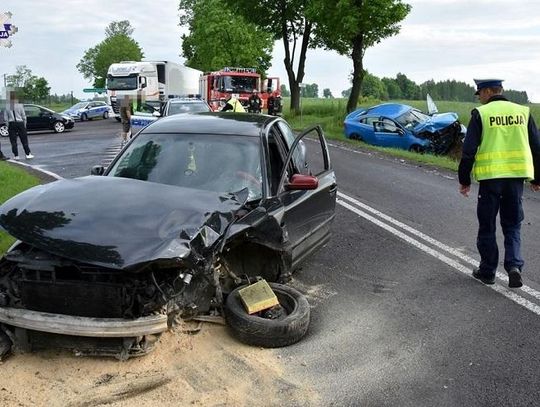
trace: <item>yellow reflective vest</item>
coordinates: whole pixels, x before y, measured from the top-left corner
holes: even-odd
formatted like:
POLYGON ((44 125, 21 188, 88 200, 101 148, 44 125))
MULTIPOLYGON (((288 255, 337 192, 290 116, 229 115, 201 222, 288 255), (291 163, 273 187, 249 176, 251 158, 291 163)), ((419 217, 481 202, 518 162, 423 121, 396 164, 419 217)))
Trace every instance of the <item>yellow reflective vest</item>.
POLYGON ((232 112, 246 112, 245 108, 244 108, 239 100, 233 97, 231 97, 227 103, 228 104, 230 104, 233 108, 232 112))
POLYGON ((482 122, 482 139, 476 155, 473 173, 477 181, 498 178, 525 178, 529 180, 534 179, 534 172, 533 161, 528 139, 529 108, 507 101, 493 101, 477 108, 482 122))

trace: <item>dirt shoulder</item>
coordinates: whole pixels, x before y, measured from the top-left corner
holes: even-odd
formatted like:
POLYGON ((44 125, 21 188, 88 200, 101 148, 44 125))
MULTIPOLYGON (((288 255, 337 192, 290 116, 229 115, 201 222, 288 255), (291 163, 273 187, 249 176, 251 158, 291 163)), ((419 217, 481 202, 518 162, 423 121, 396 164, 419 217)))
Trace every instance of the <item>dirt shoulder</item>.
POLYGON ((250 347, 239 343, 230 337, 222 325, 204 324, 201 332, 195 335, 185 334, 181 329, 163 334, 155 351, 146 356, 121 362, 114 359, 77 357, 67 353, 45 352, 12 355, 0 367, 0 405, 34 406, 38 405, 61 406, 153 406, 157 405, 170 406, 252 406, 256 405, 275 406, 309 406, 318 405, 317 396, 308 386, 287 378, 280 359, 273 350, 250 347))

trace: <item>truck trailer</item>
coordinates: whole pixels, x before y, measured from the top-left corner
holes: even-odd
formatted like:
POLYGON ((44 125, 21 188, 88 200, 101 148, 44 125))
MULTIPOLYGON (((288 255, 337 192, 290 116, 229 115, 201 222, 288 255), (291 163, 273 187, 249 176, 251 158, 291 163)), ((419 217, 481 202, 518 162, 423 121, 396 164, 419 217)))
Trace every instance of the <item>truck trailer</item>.
POLYGON ((123 62, 111 64, 108 70, 106 84, 107 92, 117 119, 119 121, 119 110, 120 102, 124 95, 128 95, 139 103, 145 103, 159 108, 168 98, 198 94, 198 83, 201 71, 170 61, 121 61, 123 62))

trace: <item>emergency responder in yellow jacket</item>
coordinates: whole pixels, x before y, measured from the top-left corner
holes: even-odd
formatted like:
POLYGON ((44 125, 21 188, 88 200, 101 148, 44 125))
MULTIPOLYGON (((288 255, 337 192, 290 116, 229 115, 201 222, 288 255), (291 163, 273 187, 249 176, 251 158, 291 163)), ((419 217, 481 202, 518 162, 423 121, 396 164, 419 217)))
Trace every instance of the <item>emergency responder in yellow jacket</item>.
POLYGON ((238 112, 246 112, 246 111, 239 100, 232 96, 227 99, 226 103, 222 109, 220 110, 223 112, 227 111, 238 112))
POLYGON ((496 217, 499 212, 505 247, 504 266, 509 278, 509 287, 513 288, 522 287, 521 273, 524 263, 520 248, 521 238, 520 233, 521 223, 524 218, 522 204, 523 185, 525 180, 531 181, 531 190, 540 191, 540 138, 535 124, 528 107, 512 103, 502 96, 502 79, 475 79, 478 97, 482 105, 472 111, 470 120, 463 146, 462 157, 459 166, 460 193, 468 197, 471 183, 471 169, 479 185, 477 212, 479 226, 477 246, 481 259, 479 268, 473 270, 473 276, 486 284, 494 284, 499 256, 496 238, 496 217))

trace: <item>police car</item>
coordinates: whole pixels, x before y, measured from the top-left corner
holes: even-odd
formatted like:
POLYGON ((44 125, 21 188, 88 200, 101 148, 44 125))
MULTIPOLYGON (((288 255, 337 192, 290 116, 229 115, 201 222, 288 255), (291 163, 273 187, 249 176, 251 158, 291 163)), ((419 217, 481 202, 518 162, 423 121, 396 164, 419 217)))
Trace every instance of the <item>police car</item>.
POLYGON ((76 104, 68 109, 62 112, 62 114, 67 115, 76 120, 84 121, 89 120, 96 118, 100 118, 107 119, 112 113, 112 109, 109 105, 104 102, 100 101, 89 101, 85 102, 80 102, 76 104))
POLYGON ((137 111, 131 118, 131 130, 133 135, 146 126, 161 117, 169 116, 179 114, 205 112, 211 111, 210 107, 206 102, 199 98, 195 97, 179 97, 175 98, 169 99, 161 111, 155 106, 147 103, 142 106, 141 111, 137 111))

